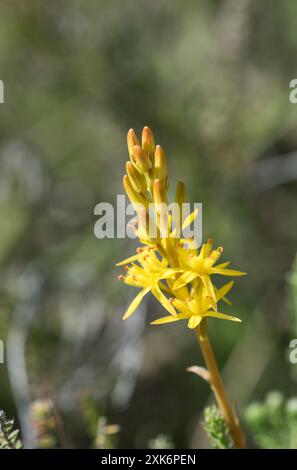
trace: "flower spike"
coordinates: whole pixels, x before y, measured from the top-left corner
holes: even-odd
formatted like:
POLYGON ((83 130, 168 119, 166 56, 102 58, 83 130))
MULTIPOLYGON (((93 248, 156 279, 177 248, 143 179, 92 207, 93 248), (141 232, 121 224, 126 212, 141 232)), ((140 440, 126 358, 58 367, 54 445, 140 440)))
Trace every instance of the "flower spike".
POLYGON ((137 213, 137 222, 133 229, 143 245, 136 253, 118 264, 126 269, 125 275, 120 277, 127 284, 135 286, 141 289, 123 317, 127 319, 135 311, 145 295, 150 292, 171 315, 153 323, 158 324, 187 319, 189 329, 197 328, 202 318, 209 317, 238 321, 235 317, 218 312, 218 304, 221 300, 230 303, 226 296, 235 283, 230 282, 218 289, 214 283, 215 276, 244 276, 244 272, 230 269, 228 262, 217 264, 223 252, 223 247, 213 248, 213 241, 209 239, 199 249, 194 239, 184 238, 182 234, 185 229, 195 222, 198 212, 197 208, 183 219, 182 207, 187 200, 185 183, 179 179, 176 188, 174 208, 169 209, 167 192, 168 180, 167 158, 163 149, 160 145, 155 146, 155 139, 149 127, 143 127, 141 145, 134 129, 129 129, 127 136, 127 142, 130 159, 126 164, 126 174, 123 181, 124 188, 137 213), (149 233, 149 227, 154 227, 154 236, 149 233))

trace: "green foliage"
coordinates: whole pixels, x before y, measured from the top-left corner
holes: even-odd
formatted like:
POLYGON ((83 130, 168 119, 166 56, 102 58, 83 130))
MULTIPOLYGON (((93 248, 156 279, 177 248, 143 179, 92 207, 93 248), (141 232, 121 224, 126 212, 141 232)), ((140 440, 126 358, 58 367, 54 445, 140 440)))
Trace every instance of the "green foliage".
POLYGON ((119 433, 120 427, 116 424, 111 424, 111 425, 107 423, 107 417, 101 416, 98 420, 97 433, 95 443, 95 447, 99 449, 111 449, 116 448, 116 444, 115 435, 119 433))
POLYGON ((203 422, 204 429, 209 437, 212 447, 216 449, 230 449, 234 448, 233 442, 229 432, 228 426, 218 409, 215 405, 205 408, 204 413, 204 424, 203 422))
POLYGON ((104 449, 111 449, 116 448, 116 435, 120 432, 120 427, 116 424, 108 424, 107 418, 102 415, 96 403, 88 393, 82 393, 80 399, 81 410, 88 434, 92 441, 91 447, 95 448, 104 449))
POLYGON ((45 448, 50 449, 58 447, 59 436, 57 421, 57 417, 54 406, 52 400, 48 399, 42 400, 37 400, 31 404, 30 414, 31 422, 35 432, 37 440, 36 444, 37 448, 45 448))
POLYGON ((7 419, 4 412, 0 410, 0 449, 18 449, 22 448, 22 444, 19 438, 18 439, 19 434, 19 430, 14 428, 14 419, 7 419))
POLYGON ((97 407, 95 402, 92 398, 88 393, 82 393, 80 397, 80 406, 84 422, 85 422, 88 435, 94 441, 97 434, 98 429, 98 421, 100 416, 100 412, 97 407))
POLYGON ((245 412, 245 419, 247 426, 250 430, 252 437, 258 446, 262 448, 288 448, 293 449, 297 448, 297 397, 290 398, 286 401, 282 393, 276 391, 272 391, 268 393, 264 402, 255 402, 249 405, 245 412))

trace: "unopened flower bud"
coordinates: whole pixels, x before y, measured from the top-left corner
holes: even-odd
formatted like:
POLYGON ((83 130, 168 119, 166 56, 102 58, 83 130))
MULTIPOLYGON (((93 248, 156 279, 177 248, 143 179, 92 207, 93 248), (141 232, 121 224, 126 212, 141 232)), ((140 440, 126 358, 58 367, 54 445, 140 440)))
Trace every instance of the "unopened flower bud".
POLYGON ((162 148, 159 144, 158 146, 157 144, 155 152, 154 165, 154 177, 155 179, 159 179, 162 181, 167 181, 167 175, 168 177, 167 168, 167 162, 164 150, 162 148))
POLYGON ((145 193, 147 189, 146 182, 144 176, 138 172, 138 171, 133 164, 129 161, 126 164, 126 170, 131 184, 134 190, 139 193, 141 192, 145 193))
POLYGON ((143 150, 151 156, 154 153, 155 149, 154 137, 152 132, 150 128, 146 126, 146 127, 143 128, 142 135, 142 146, 143 150))
POLYGON ((137 205, 140 206, 140 205, 144 207, 145 209, 148 208, 148 201, 145 197, 138 193, 134 190, 128 176, 124 175, 123 181, 123 185, 128 197, 136 210, 137 210, 137 205))
POLYGON ((145 173, 149 172, 148 171, 151 167, 151 162, 149 158, 144 152, 142 148, 138 145, 133 146, 133 161, 135 161, 135 163, 140 172, 145 173))
POLYGON ((175 198, 175 202, 179 204, 180 205, 184 204, 186 201, 186 188, 184 183, 182 180, 178 180, 176 189, 175 198))
POLYGON ((167 198, 166 191, 163 184, 162 183, 159 179, 157 179, 154 181, 153 188, 153 195, 154 201, 156 204, 160 204, 163 203, 167 204, 167 198))
POLYGON ((130 158, 133 162, 133 149, 135 145, 140 145, 140 143, 134 130, 135 129, 130 129, 127 134, 127 142, 128 150, 130 157, 130 158))

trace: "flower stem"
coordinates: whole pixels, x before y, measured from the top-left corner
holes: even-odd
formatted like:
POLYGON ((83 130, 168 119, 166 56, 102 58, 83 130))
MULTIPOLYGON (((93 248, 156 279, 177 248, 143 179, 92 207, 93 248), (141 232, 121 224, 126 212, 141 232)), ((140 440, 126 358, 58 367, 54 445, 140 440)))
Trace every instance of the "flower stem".
POLYGON ((214 353, 207 334, 207 320, 205 317, 195 330, 209 374, 210 374, 210 385, 215 396, 220 411, 228 425, 230 430, 230 434, 234 442, 235 448, 245 448, 245 437, 240 425, 238 417, 232 408, 227 396, 223 381, 218 368, 214 353))

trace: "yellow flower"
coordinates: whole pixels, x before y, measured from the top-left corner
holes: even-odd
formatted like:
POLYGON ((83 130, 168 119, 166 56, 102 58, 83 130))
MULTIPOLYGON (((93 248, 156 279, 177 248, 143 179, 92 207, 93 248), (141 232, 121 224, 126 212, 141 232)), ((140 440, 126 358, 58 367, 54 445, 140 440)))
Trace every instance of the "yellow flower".
POLYGON ((183 270, 183 274, 180 275, 173 286, 173 290, 177 290, 198 278, 201 280, 211 301, 213 307, 216 308, 217 298, 216 300, 215 290, 210 275, 219 274, 227 276, 241 276, 246 274, 246 273, 235 270, 228 269, 229 261, 216 266, 215 265, 224 249, 220 247, 215 250, 212 249, 212 240, 208 240, 207 243, 203 244, 199 253, 195 250, 193 250, 178 248, 178 256, 180 265, 183 270))
MULTIPOLYGON (((222 319, 240 322, 239 318, 221 313, 213 310, 212 308, 211 302, 208 296, 208 293, 203 284, 200 284, 200 287, 193 292, 193 296, 184 301, 175 298, 172 302, 173 304, 179 312, 176 317, 168 316, 161 318, 152 322, 152 324, 164 324, 186 319, 188 320, 188 327, 192 329, 196 328, 204 317, 214 317, 222 319)), ((233 285, 233 282, 230 282, 216 291, 215 296, 217 302, 221 299, 229 292, 233 285)))
POLYGON ((152 249, 144 249, 134 256, 117 264, 120 265, 133 261, 137 261, 138 265, 134 262, 127 268, 127 272, 125 276, 119 276, 126 284, 143 289, 136 295, 136 296, 129 306, 123 317, 124 320, 131 316, 140 304, 145 295, 150 292, 154 295, 164 308, 174 316, 176 316, 175 310, 169 300, 162 291, 168 292, 168 288, 160 281, 176 277, 177 270, 175 269, 168 268, 168 264, 164 258, 162 261, 159 260, 152 249))

